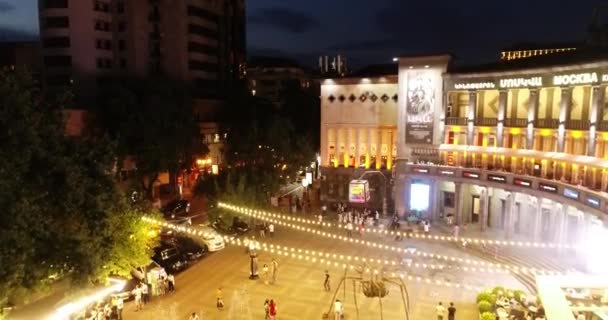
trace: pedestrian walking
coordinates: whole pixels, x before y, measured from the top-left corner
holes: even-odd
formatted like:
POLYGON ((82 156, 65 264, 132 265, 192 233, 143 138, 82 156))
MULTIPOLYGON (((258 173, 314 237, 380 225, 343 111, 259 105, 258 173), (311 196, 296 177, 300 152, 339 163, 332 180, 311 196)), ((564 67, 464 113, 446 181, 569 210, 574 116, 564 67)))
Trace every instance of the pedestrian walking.
POLYGON ((120 297, 117 298, 116 306, 117 310, 117 314, 118 320, 122 320, 122 312, 124 307, 124 303, 122 298, 120 297))
POLYGON ((143 305, 147 304, 149 301, 149 292, 147 282, 146 284, 145 282, 141 284, 142 295, 143 301, 143 305))
POLYGON ((175 279, 173 274, 169 274, 167 278, 168 288, 168 289, 170 292, 174 292, 175 290, 175 279))
POLYGON ((334 303, 334 320, 341 320, 343 311, 343 307, 341 301, 337 299, 336 300, 334 303))
POLYGON ((166 292, 167 288, 166 287, 166 282, 164 277, 162 276, 161 275, 158 282, 159 286, 159 294, 160 296, 164 296, 166 292))
POLYGON ((271 268, 272 282, 270 283, 274 284, 276 282, 278 270, 278 262, 273 258, 272 257, 271 268))
POLYGON ((342 224, 343 222, 343 215, 340 211, 338 214, 338 220, 339 224, 342 224))
POLYGON ((318 224, 321 225, 322 225, 323 216, 324 215, 320 214, 318 216, 318 224))
POLYGON ((455 320, 456 309, 453 302, 450 302, 450 305, 448 309, 448 320, 455 320))
POLYGON ((352 222, 349 221, 346 226, 347 234, 348 237, 352 237, 353 226, 352 222))
POLYGON ((424 232, 425 234, 429 234, 430 232, 430 222, 425 220, 423 225, 424 232))
POLYGON ((436 307, 436 310, 437 320, 443 320, 445 313, 445 309, 441 302, 440 301, 436 307))
POLYGON ((327 269, 326 271, 325 269, 325 274, 324 287, 325 291, 329 291, 331 290, 330 283, 330 276, 327 269))
POLYGON ((455 225, 453 229, 453 234, 454 238, 458 238, 459 236, 459 229, 460 229, 458 225, 455 225))
POLYGON ((447 224, 450 225, 452 225, 453 221, 453 214, 450 213, 446 215, 447 220, 447 224))
POLYGON ((265 285, 266 284, 270 283, 269 282, 268 278, 269 274, 268 275, 269 270, 268 266, 265 264, 264 264, 262 269, 263 273, 263 277, 265 285))
POLYGON ((223 310, 224 306, 224 304, 222 290, 221 288, 218 288, 216 292, 216 306, 219 311, 223 310))
POLYGON ((265 222, 263 223, 259 226, 259 230, 260 238, 265 238, 265 231, 266 227, 265 222))
POLYGON ((277 305, 274 301, 275 300, 271 299, 269 305, 269 319, 271 320, 275 320, 277 315, 278 310, 277 305))
POLYGON ((142 301, 142 293, 141 288, 139 283, 133 291, 133 293, 135 300, 136 311, 138 311, 142 309, 143 308, 142 301))
POLYGON ((268 229, 270 237, 273 238, 274 236, 274 234, 275 228, 273 223, 271 223, 268 225, 268 229))
POLYGON ((270 304, 268 299, 266 299, 264 303, 264 306, 265 316, 264 320, 268 320, 270 319, 269 308, 269 304, 270 304))
POLYGON ((189 318, 189 320, 199 320, 199 317, 198 316, 194 311, 189 318))

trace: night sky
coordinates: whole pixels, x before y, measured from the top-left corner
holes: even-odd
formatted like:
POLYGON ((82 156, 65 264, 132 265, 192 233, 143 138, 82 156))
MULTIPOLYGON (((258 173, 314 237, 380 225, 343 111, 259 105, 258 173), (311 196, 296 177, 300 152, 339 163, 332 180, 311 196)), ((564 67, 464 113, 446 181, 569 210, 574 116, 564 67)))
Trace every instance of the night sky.
MULTIPOLYGON (((388 63, 393 56, 404 54, 433 53, 451 53, 456 55, 462 63, 474 63, 497 58, 500 48, 523 42, 546 43, 582 41, 586 36, 586 30, 598 0, 570 0, 566 1, 544 0, 522 0, 500 1, 476 0, 305 0, 246 0, 248 20, 248 48, 250 55, 276 55, 294 58, 306 66, 315 66, 318 55, 341 53, 346 55, 356 68, 371 63, 388 63)), ((37 32, 36 0, 0 0, 0 39, 11 39, 35 36, 37 32)))

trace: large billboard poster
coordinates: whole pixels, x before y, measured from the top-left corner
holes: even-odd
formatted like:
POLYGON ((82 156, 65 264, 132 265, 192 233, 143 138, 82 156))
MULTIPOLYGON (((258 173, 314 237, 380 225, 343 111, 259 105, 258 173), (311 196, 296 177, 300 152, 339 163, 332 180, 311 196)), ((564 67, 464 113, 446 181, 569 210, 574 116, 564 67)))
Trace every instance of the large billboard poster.
POLYGON ((435 96, 435 76, 433 71, 429 70, 412 70, 408 72, 407 81, 406 119, 406 143, 411 144, 431 144, 433 139, 434 112, 435 96))
POLYGON ((369 185, 368 181, 364 180, 352 180, 349 185, 349 203, 359 203, 363 204, 367 202, 370 198, 369 185))

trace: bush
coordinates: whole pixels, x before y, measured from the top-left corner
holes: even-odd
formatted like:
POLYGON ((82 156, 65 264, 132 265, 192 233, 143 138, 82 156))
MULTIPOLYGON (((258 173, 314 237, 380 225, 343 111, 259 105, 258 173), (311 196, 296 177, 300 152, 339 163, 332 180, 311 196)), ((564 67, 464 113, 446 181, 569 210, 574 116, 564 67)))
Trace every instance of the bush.
POLYGON ((526 295, 526 293, 522 290, 514 290, 513 292, 515 300, 521 303, 524 303, 523 299, 525 299, 526 295))
POLYGON ((502 295, 506 294, 506 291, 504 287, 498 286, 496 287, 492 290, 492 293, 498 296, 502 294, 502 295))
POLYGON ((483 300, 479 302, 478 301, 478 305, 479 313, 484 314, 482 313, 491 312, 492 310, 492 305, 490 302, 483 300))
POLYGON ((490 312, 485 312, 481 314, 480 320, 496 320, 496 317, 494 313, 490 312))
POLYGON ((496 301, 496 295, 491 292, 492 291, 486 290, 488 291, 484 291, 478 294, 476 301, 478 303, 481 301, 486 301, 490 303, 492 305, 494 305, 496 301))

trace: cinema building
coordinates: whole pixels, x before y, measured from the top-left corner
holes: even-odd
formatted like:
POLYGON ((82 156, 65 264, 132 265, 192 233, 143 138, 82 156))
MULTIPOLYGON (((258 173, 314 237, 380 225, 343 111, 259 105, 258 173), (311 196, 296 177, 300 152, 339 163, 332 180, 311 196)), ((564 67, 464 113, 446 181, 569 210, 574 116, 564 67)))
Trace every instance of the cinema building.
MULTIPOLYGON (((329 202, 349 202, 349 181, 359 179, 367 171, 378 171, 390 179, 386 184, 389 213, 443 223, 451 215, 455 224, 504 233, 506 238, 524 238, 537 241, 566 242, 583 240, 608 217, 608 102, 606 96, 608 81, 608 55, 574 50, 555 54, 464 68, 454 67, 449 55, 399 58, 397 73, 355 78, 326 79, 321 84, 321 162, 323 170, 322 200, 329 202)), ((375 184, 370 181, 371 197, 368 204, 377 207, 385 187, 380 179, 375 184)))

